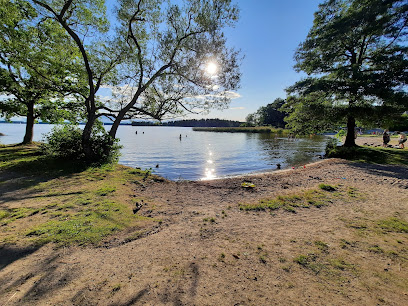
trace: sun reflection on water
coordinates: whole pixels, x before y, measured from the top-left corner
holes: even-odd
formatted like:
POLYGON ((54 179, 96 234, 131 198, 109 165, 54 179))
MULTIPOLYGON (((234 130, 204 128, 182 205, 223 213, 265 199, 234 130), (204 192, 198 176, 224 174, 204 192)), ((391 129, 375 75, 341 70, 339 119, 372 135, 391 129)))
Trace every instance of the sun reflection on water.
MULTIPOLYGON (((206 161, 206 167, 204 173, 204 177, 200 180, 208 180, 216 178, 216 174, 215 171, 213 164, 214 164, 214 160, 212 159, 213 151, 212 153, 209 149, 207 153, 209 157, 208 158, 206 161)), ((209 146, 211 145, 210 143, 209 146)))

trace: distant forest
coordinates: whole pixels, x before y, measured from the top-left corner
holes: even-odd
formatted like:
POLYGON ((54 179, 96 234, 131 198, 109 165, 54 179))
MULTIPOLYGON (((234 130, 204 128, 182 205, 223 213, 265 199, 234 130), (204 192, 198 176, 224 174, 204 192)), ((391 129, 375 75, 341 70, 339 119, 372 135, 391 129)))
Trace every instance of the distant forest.
POLYGON ((151 121, 139 122, 134 121, 132 124, 134 126, 167 126, 190 127, 239 127, 243 122, 227 120, 219 119, 190 119, 188 120, 169 121, 160 123, 151 121))

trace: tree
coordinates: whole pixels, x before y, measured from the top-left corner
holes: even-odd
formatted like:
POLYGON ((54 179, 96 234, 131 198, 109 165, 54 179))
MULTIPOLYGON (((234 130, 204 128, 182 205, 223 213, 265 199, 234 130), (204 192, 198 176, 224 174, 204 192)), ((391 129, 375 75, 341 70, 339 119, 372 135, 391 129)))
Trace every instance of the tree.
POLYGON ((0 58, 0 92, 7 96, 0 101, 0 112, 7 118, 14 116, 26 116, 26 131, 22 143, 31 143, 33 138, 33 130, 35 119, 46 121, 56 122, 63 119, 72 118, 73 114, 64 109, 69 103, 71 109, 73 104, 67 101, 65 97, 69 92, 69 87, 72 87, 72 75, 68 71, 74 67, 75 50, 69 48, 69 44, 65 42, 67 37, 64 32, 55 28, 47 20, 39 23, 39 19, 35 11, 27 1, 16 0, 0 6, 0 58), (67 57, 66 52, 62 52, 62 48, 71 52, 67 57))
POLYGON ((74 44, 81 57, 81 73, 78 74, 78 81, 80 90, 76 93, 81 97, 85 116, 86 124, 83 130, 82 137, 82 147, 86 157, 89 161, 93 161, 92 141, 91 137, 96 130, 102 131, 96 128, 100 123, 97 119, 103 115, 99 113, 102 106, 101 102, 98 98, 97 94, 100 89, 103 81, 107 84, 115 84, 117 72, 116 69, 124 53, 118 44, 113 43, 107 34, 109 27, 109 23, 106 16, 105 0, 71 0, 63 1, 55 0, 49 1, 31 0, 31 2, 36 9, 36 11, 46 19, 52 21, 55 26, 63 30, 70 37, 70 41, 74 44))
POLYGON ((255 117, 256 113, 251 113, 253 114, 248 114, 245 119, 246 120, 246 124, 244 125, 249 126, 256 126, 257 124, 257 118, 255 117))
POLYGON ((369 122, 381 117, 399 116, 408 106, 407 86, 408 74, 407 46, 406 41, 408 33, 408 4, 402 0, 329 0, 319 5, 319 9, 315 14, 314 23, 306 39, 299 47, 295 55, 297 71, 305 71, 309 76, 286 89, 290 97, 284 109, 291 112, 288 121, 290 127, 300 129, 320 129, 346 122, 348 130, 344 146, 355 146, 354 131, 357 120, 369 122))
POLYGON ((285 100, 281 99, 282 98, 278 98, 273 101, 275 102, 270 103, 264 107, 261 107, 257 112, 259 120, 259 125, 270 125, 279 128, 283 128, 285 127, 285 123, 284 118, 287 114, 279 109, 285 104, 285 100))
POLYGON ((286 123, 285 123, 284 119, 287 114, 280 108, 285 104, 285 100, 280 98, 276 98, 273 102, 268 104, 265 106, 259 108, 254 114, 250 114, 246 117, 246 121, 248 125, 253 125, 251 126, 259 125, 257 126, 264 125, 270 125, 279 128, 285 128, 286 123))
POLYGON ((229 91, 236 89, 240 80, 238 52, 227 47, 222 28, 233 24, 237 20, 238 10, 229 0, 185 0, 176 4, 163 0, 118 0, 117 19, 118 26, 114 39, 108 41, 100 37, 98 47, 90 43, 95 40, 84 37, 80 38, 80 33, 87 33, 89 27, 93 24, 93 30, 99 33, 106 30, 106 23, 101 23, 105 17, 105 8, 102 1, 50 1, 32 0, 41 12, 61 25, 73 39, 81 53, 84 70, 87 76, 88 93, 84 98, 87 115, 87 121, 83 135, 83 146, 87 157, 91 159, 90 136, 96 120, 101 116, 107 116, 114 121, 108 135, 114 140, 119 124, 123 119, 140 118, 150 118, 161 120, 168 115, 179 115, 185 112, 195 112, 213 107, 225 107, 231 98, 229 91), (96 97, 101 85, 109 85, 116 90, 113 98, 103 103, 96 97), (216 76, 204 68, 210 63, 216 63, 218 70, 216 76))

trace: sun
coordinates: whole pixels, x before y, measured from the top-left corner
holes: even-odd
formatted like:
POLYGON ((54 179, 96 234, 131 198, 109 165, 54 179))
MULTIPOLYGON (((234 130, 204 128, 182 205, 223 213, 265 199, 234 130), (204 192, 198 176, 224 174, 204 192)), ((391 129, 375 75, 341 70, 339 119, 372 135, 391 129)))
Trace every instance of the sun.
POLYGON ((212 75, 216 74, 216 73, 218 69, 218 65, 214 62, 211 62, 207 63, 207 64, 205 69, 208 74, 212 75))

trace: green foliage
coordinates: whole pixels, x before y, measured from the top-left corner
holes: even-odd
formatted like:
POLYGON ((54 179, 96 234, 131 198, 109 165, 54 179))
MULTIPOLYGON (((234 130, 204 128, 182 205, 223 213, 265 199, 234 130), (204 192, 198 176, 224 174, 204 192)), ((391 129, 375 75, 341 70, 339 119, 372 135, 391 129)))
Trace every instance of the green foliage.
POLYGON ((285 124, 284 118, 286 115, 286 113, 280 109, 285 104, 285 100, 281 99, 282 98, 277 98, 271 103, 265 106, 258 109, 256 113, 250 114, 246 117, 246 121, 248 126, 258 126, 269 125, 278 128, 285 128, 286 122, 285 124))
POLYGON ((396 118, 392 118, 391 122, 386 127, 391 131, 408 131, 408 114, 405 114, 401 116, 397 116, 396 118))
POLYGON ((74 102, 74 94, 69 100, 66 95, 76 93, 80 93, 81 89, 76 81, 78 77, 77 73, 77 55, 65 32, 59 28, 49 19, 43 19, 35 10, 28 1, 16 0, 7 2, 7 4, 0 5, 0 85, 0 92, 6 96, 0 102, 0 113, 7 118, 14 116, 23 116, 27 118, 27 127, 23 142, 31 143, 33 135, 33 123, 38 119, 49 122, 56 123, 66 119, 75 120, 78 116, 78 106, 74 102))
POLYGON ((87 120, 82 139, 83 149, 87 159, 94 159, 92 150, 94 138, 90 137, 90 132, 100 116, 105 115, 114 119, 109 134, 114 139, 120 122, 126 118, 150 118, 161 120, 168 116, 176 117, 185 112, 201 110, 207 111, 211 108, 225 108, 231 99, 231 90, 237 89, 240 81, 239 63, 241 59, 238 51, 228 47, 223 32, 225 28, 234 25, 238 17, 238 8, 230 1, 201 1, 189 0, 172 3, 165 0, 130 1, 120 0, 113 16, 114 38, 104 34, 110 29, 106 19, 106 8, 105 1, 70 1, 61 6, 60 1, 49 1, 35 0, 35 7, 45 18, 59 23, 59 29, 64 29, 74 43, 82 58, 78 62, 82 65, 78 78, 82 89, 78 94, 82 98, 87 120), (112 97, 109 102, 99 101, 97 93, 102 84, 110 85, 112 97), (203 68, 210 62, 215 63, 219 67, 216 78, 203 68))
POLYGON ((341 138, 346 136, 346 131, 342 129, 335 135, 336 138, 340 140, 341 138))
POLYGON ((366 1, 354 0, 330 0, 319 5, 319 9, 315 14, 314 23, 306 39, 299 47, 295 55, 297 70, 306 72, 309 76, 288 88, 289 97, 284 109, 291 114, 287 118, 289 128, 296 130, 320 132, 347 122, 347 134, 345 146, 355 146, 354 134, 355 121, 377 124, 399 115, 408 108, 407 81, 406 70, 408 66, 406 39, 408 34, 406 19, 408 8, 404 0, 387 1, 377 0, 366 1))
POLYGON ((333 153, 332 152, 336 151, 337 148, 339 143, 338 138, 329 138, 329 139, 326 144, 325 152, 326 156, 328 156, 333 153))
MULTIPOLYGON (((241 122, 237 121, 220 119, 184 119, 186 120, 169 121, 160 123, 160 125, 165 126, 172 126, 193 127, 239 127, 241 123, 241 122)), ((132 125, 140 125, 142 126, 147 124, 145 123, 147 122, 132 122, 132 125)), ((148 123, 147 125, 159 125, 159 123, 155 122, 150 122, 150 124, 148 123)))
POLYGON ((56 126, 45 138, 46 143, 41 146, 44 154, 65 160, 78 161, 85 161, 89 163, 106 163, 115 162, 118 160, 120 147, 117 142, 119 140, 112 140, 110 136, 103 132, 97 133, 96 131, 91 135, 90 143, 92 151, 92 155, 87 157, 85 155, 82 144, 82 131, 78 126, 70 125, 56 126))

